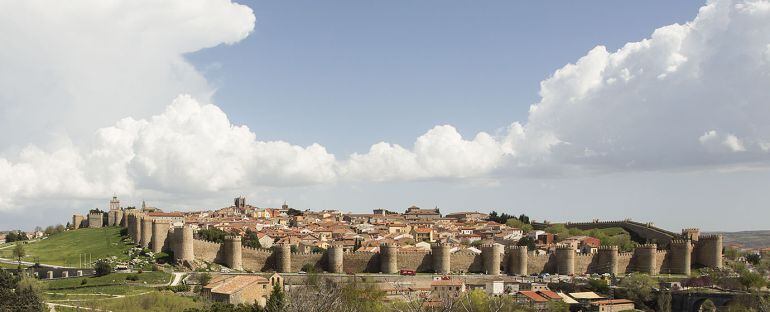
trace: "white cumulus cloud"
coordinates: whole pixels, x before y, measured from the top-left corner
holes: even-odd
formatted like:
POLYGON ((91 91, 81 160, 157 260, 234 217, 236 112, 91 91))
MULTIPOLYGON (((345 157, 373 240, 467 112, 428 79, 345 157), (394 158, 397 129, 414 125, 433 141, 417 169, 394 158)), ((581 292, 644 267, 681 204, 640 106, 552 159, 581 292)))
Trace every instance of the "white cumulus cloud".
POLYGON ((654 31, 649 39, 628 43, 613 53, 598 45, 574 64, 567 64, 541 83, 541 100, 533 106, 522 131, 526 138, 517 148, 535 154, 531 159, 540 159, 540 166, 571 166, 604 170, 640 170, 724 165, 745 162, 768 163, 767 144, 770 140, 770 97, 770 64, 767 59, 770 36, 770 6, 768 1, 741 1, 717 0, 708 2, 691 22, 662 27, 654 31), (548 146, 545 150, 522 148, 521 144, 548 146))
POLYGON ((52 137, 64 133, 75 140, 88 136, 95 129, 112 124, 116 120, 128 116, 143 118, 162 110, 178 94, 187 93, 206 101, 213 91, 203 76, 184 59, 183 54, 218 45, 235 43, 246 37, 254 28, 255 16, 249 7, 226 0, 112 1, 92 0, 54 1, 32 0, 9 0, 0 2, 0 131, 16 135, 0 135, 0 143, 4 146, 23 146, 31 142, 45 143, 52 137))
POLYGON ((41 197, 89 198, 102 197, 113 192, 131 194, 138 190, 148 190, 182 194, 194 192, 213 192, 223 190, 240 190, 257 186, 303 185, 332 182, 336 179, 335 157, 318 144, 302 147, 279 141, 258 141, 254 133, 245 126, 234 126, 218 107, 210 104, 202 105, 187 94, 179 97, 162 113, 147 119, 124 118, 113 126, 99 129, 88 146, 76 146, 70 143, 49 151, 33 146, 26 147, 15 161, 0 157, 0 207, 10 207, 18 198, 41 197))

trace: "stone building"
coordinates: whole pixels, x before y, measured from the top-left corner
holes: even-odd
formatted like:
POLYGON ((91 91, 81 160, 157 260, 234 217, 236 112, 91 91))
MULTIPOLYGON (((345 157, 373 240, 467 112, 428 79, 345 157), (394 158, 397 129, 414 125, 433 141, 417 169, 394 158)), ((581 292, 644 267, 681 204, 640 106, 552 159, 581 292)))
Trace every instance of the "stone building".
POLYGON ((202 295, 213 301, 229 303, 234 305, 243 304, 257 304, 263 307, 266 305, 267 300, 270 296, 273 288, 276 284, 283 288, 283 279, 279 274, 274 274, 268 279, 260 276, 246 275, 221 275, 216 277, 207 285, 202 288, 202 295))

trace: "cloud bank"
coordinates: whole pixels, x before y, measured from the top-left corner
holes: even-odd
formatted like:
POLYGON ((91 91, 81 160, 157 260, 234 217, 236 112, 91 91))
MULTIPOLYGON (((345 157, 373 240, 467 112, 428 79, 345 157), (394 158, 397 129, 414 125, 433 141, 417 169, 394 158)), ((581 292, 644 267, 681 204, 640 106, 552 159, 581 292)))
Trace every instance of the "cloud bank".
POLYGON ((246 37, 254 28, 255 16, 250 8, 227 0, 113 1, 91 0, 57 1, 29 0, 0 1, 0 133, 14 133, 14 135, 0 135, 0 145, 18 147, 31 143, 45 144, 53 137, 65 135, 75 140, 90 137, 94 130, 109 125, 126 116, 145 118, 160 111, 179 94, 184 93, 206 100, 214 91, 200 73, 184 59, 183 54, 218 45, 235 43, 246 37))
MULTIPOLYGON (((75 57, 51 60, 53 52, 24 57, 29 48, 0 52, 0 65, 18 62, 17 70, 34 68, 42 73, 62 66, 62 75, 40 80, 41 84, 54 84, 52 99, 63 97, 65 105, 78 106, 81 101, 88 110, 100 105, 110 108, 133 103, 155 103, 169 92, 185 93, 183 86, 204 91, 180 96, 160 114, 126 118, 106 127, 102 126, 91 139, 80 142, 67 141, 45 149, 32 144, 0 160, 0 208, 13 206, 17 199, 38 196, 70 198, 101 197, 110 192, 129 193, 146 190, 174 193, 213 192, 263 186, 292 186, 367 181, 494 178, 546 172, 561 174, 641 170, 696 169, 735 165, 768 165, 770 144, 770 16, 770 1, 708 1, 692 22, 661 27, 645 40, 629 43, 613 53, 598 45, 574 63, 562 67, 541 83, 539 102, 532 105, 526 122, 514 122, 501 133, 490 134, 482 132, 471 138, 463 138, 452 125, 438 125, 418 138, 410 148, 384 142, 372 145, 369 151, 338 158, 318 144, 303 147, 280 141, 263 142, 245 126, 233 125, 219 108, 209 103, 205 79, 183 60, 181 54, 221 43, 236 43, 252 30, 255 18, 249 9, 226 1, 200 1, 201 7, 181 10, 173 4, 164 4, 159 12, 134 10, 133 5, 95 4, 100 16, 111 13, 126 23, 85 36, 96 43, 117 31, 130 39, 110 39, 96 55, 107 54, 107 63, 130 43, 149 48, 145 56, 152 63, 130 72, 128 80, 117 80, 118 86, 151 72, 161 78, 140 83, 158 86, 146 94, 132 89, 129 96, 119 96, 115 80, 102 83, 115 101, 99 102, 97 98, 65 96, 88 94, 89 83, 65 85, 81 75, 88 76, 86 70, 69 69, 75 57), (28 65, 38 58, 47 60, 42 65, 28 65), (135 33, 151 33, 148 39, 135 33), (137 24, 154 31, 142 31, 137 24)), ((0 97, 18 104, 10 87, 0 87, 0 97)), ((45 10, 26 2, 8 2, 27 10, 45 10)), ((89 62, 88 66, 105 75, 104 63, 89 62)), ((0 71, 0 82, 9 81, 11 75, 0 71)), ((71 45, 62 38, 61 49, 71 45)), ((13 87, 34 88, 14 82, 13 87)), ((79 48, 64 54, 84 53, 79 48)), ((0 32, 0 39, 13 36, 0 32)), ((30 97, 43 103, 44 97, 30 97)), ((14 105, 2 109, 13 112, 14 105)), ((133 53, 143 49, 131 46, 133 53)), ((39 26, 53 30, 54 25, 39 26)))

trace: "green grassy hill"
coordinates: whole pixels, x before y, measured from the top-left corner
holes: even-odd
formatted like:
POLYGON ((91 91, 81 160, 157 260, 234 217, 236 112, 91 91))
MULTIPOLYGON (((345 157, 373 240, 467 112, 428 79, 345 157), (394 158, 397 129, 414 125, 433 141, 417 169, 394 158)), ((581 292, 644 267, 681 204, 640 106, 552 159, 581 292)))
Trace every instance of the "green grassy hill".
MULTIPOLYGON (((120 228, 116 227, 108 227, 104 228, 87 228, 67 231, 52 235, 45 239, 32 242, 25 245, 27 256, 22 260, 32 262, 38 261, 43 264, 70 266, 79 266, 79 256, 85 254, 90 254, 91 259, 95 260, 111 256, 115 256, 119 259, 128 259, 125 251, 131 248, 131 245, 122 241, 120 234, 120 228)), ((0 249, 0 257, 4 258, 13 259, 12 248, 0 249)))

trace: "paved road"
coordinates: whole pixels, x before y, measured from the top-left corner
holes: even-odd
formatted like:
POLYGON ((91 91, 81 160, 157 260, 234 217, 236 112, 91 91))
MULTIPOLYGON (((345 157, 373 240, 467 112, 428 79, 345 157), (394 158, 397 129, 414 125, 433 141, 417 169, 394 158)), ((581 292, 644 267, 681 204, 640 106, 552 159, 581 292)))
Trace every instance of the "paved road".
POLYGON ((186 273, 182 272, 173 272, 174 277, 173 278, 168 286, 175 286, 179 285, 182 280, 182 279, 186 273))

